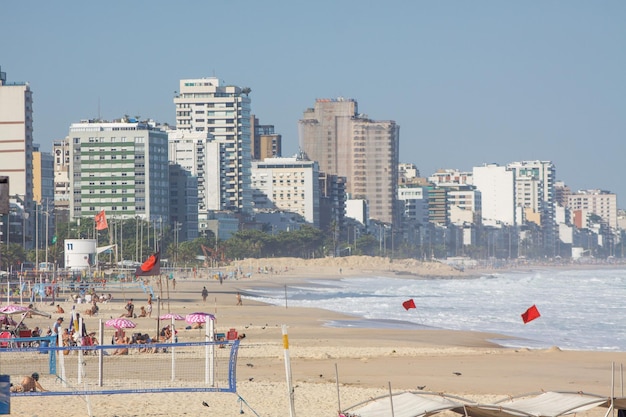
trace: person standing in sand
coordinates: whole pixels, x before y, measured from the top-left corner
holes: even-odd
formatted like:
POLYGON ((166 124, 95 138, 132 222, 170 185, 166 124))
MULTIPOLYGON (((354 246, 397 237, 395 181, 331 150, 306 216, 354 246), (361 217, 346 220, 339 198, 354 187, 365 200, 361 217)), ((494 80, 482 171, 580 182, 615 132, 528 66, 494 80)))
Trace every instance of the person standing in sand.
POLYGON ((242 305, 242 301, 241 296, 239 292, 237 292, 236 295, 237 300, 237 304, 236 305, 240 306, 242 305))
POLYGON ((205 286, 204 288, 203 286, 203 289, 201 293, 203 299, 203 303, 204 301, 205 303, 208 296, 208 291, 205 286))

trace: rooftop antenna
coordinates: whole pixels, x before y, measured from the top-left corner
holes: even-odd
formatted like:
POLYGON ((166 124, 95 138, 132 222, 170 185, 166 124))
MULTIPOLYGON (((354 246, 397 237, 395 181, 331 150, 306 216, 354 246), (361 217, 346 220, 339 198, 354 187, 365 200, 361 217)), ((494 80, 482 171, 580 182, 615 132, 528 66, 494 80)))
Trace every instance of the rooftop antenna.
POLYGON ((98 120, 101 120, 101 112, 100 101, 100 97, 98 97, 98 104, 97 108, 98 120))

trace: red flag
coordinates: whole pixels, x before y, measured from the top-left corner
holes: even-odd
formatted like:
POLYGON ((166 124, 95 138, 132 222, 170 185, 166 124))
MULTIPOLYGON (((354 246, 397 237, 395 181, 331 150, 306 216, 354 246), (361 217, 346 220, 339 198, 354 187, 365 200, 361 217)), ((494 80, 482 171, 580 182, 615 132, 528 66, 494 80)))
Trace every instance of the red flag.
POLYGON ((525 311, 521 316, 524 323, 525 324, 541 316, 536 306, 534 305, 533 305, 525 311))
POLYGON ((159 258, 161 253, 157 252, 148 257, 148 259, 140 266, 136 268, 135 276, 149 276, 160 275, 160 262, 159 258))
POLYGON ((402 303, 403 307, 407 310, 408 310, 412 308, 416 308, 416 307, 415 303, 413 299, 410 299, 402 303))
POLYGON ((108 226, 104 210, 102 210, 102 211, 96 214, 95 217, 95 224, 96 230, 103 230, 108 228, 108 226))

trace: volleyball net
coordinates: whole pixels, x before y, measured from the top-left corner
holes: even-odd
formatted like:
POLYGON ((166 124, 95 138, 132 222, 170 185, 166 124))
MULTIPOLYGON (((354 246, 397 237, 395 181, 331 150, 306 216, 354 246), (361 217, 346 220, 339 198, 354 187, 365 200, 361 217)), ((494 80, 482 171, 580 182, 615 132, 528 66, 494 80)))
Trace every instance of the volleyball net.
POLYGON ((172 343, 134 343, 126 345, 64 346, 54 346, 54 338, 15 338, 0 347, 0 374, 9 375, 13 388, 19 385, 23 377, 38 372, 40 385, 48 391, 24 392, 11 392, 11 396, 90 395, 111 394, 178 392, 236 392, 236 365, 239 340, 172 343))

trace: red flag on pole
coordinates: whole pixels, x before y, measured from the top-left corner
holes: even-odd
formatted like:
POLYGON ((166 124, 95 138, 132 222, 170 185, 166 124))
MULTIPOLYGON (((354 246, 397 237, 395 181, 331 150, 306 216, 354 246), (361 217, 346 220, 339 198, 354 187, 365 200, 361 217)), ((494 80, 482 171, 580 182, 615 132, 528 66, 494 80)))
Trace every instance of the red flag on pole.
POLYGON ((403 307, 407 310, 408 310, 412 308, 416 308, 416 307, 415 303, 413 299, 410 299, 402 303, 403 307))
POLYGON ((524 323, 525 324, 541 316, 536 306, 534 305, 533 305, 525 311, 521 316, 524 323))
POLYGON ((148 257, 148 259, 140 266, 136 268, 135 276, 151 276, 160 275, 160 254, 161 253, 157 252, 148 257))
POLYGON ((108 228, 108 226, 104 210, 102 210, 102 211, 96 214, 95 217, 95 226, 96 230, 103 230, 108 228))

